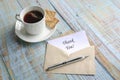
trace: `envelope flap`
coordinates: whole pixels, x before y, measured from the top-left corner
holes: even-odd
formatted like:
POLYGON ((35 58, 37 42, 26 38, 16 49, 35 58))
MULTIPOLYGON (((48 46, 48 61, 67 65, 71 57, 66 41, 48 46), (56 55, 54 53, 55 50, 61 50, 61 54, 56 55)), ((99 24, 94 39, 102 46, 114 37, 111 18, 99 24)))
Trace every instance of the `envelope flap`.
POLYGON ((47 44, 46 57, 44 69, 45 67, 45 70, 48 66, 52 66, 56 64, 60 63, 67 60, 68 58, 68 56, 65 56, 64 51, 63 50, 56 47, 50 44, 47 44))

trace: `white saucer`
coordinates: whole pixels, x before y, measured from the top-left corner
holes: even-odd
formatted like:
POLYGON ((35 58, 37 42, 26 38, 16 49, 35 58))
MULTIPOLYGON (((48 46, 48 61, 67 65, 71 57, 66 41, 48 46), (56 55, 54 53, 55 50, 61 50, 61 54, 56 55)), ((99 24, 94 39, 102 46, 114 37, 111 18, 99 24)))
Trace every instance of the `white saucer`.
POLYGON ((27 42, 34 43, 35 42, 39 42, 47 39, 56 31, 56 27, 53 29, 48 29, 41 33, 42 34, 36 35, 31 35, 27 33, 26 32, 24 28, 24 27, 20 21, 16 21, 15 28, 15 34, 21 39, 27 42))

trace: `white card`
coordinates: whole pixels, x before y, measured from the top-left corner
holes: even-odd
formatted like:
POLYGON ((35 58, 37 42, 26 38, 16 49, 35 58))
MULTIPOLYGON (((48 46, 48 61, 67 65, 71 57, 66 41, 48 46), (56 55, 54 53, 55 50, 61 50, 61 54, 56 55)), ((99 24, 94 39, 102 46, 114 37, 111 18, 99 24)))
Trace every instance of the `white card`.
POLYGON ((66 52, 67 55, 69 55, 84 48, 91 46, 90 45, 86 35, 85 31, 79 31, 81 32, 77 32, 66 36, 51 40, 48 41, 48 43, 60 49, 61 49, 66 52))

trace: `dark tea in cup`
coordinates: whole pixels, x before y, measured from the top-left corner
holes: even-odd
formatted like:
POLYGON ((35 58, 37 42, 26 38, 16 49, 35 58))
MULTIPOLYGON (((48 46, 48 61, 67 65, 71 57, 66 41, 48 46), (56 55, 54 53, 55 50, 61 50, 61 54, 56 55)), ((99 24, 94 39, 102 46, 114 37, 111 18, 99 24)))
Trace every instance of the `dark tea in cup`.
POLYGON ((35 10, 31 11, 30 11, 25 14, 24 18, 24 22, 30 23, 34 23, 39 21, 43 18, 43 14, 39 11, 35 10))
POLYGON ((26 32, 27 33, 31 35, 36 35, 44 33, 42 32, 48 29, 47 28, 45 24, 45 13, 44 9, 38 6, 29 6, 25 8, 19 13, 21 14, 16 14, 16 19, 22 23, 26 32))

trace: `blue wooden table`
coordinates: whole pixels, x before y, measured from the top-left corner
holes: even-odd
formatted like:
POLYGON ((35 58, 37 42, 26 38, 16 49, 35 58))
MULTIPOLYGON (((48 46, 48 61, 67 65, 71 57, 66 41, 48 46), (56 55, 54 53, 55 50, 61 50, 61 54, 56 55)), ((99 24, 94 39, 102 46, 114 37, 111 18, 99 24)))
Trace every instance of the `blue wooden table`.
POLYGON ((118 0, 26 0, 28 1, 22 0, 0 0, 0 80, 120 80, 120 1, 118 0), (48 74, 43 70, 45 53, 46 49, 46 41, 52 39, 68 32, 72 30, 76 32, 76 31, 85 30, 87 33, 90 43, 96 47, 96 56, 95 60, 96 68, 96 74, 93 76, 80 75, 58 74, 48 74), (29 43, 25 42, 17 37, 15 34, 15 25, 16 21, 15 16, 18 13, 24 8, 28 6, 32 6, 34 5, 41 6, 42 8, 55 11, 57 12, 57 18, 61 21, 57 25, 57 29, 55 33, 48 39, 44 41, 36 43, 29 43))

